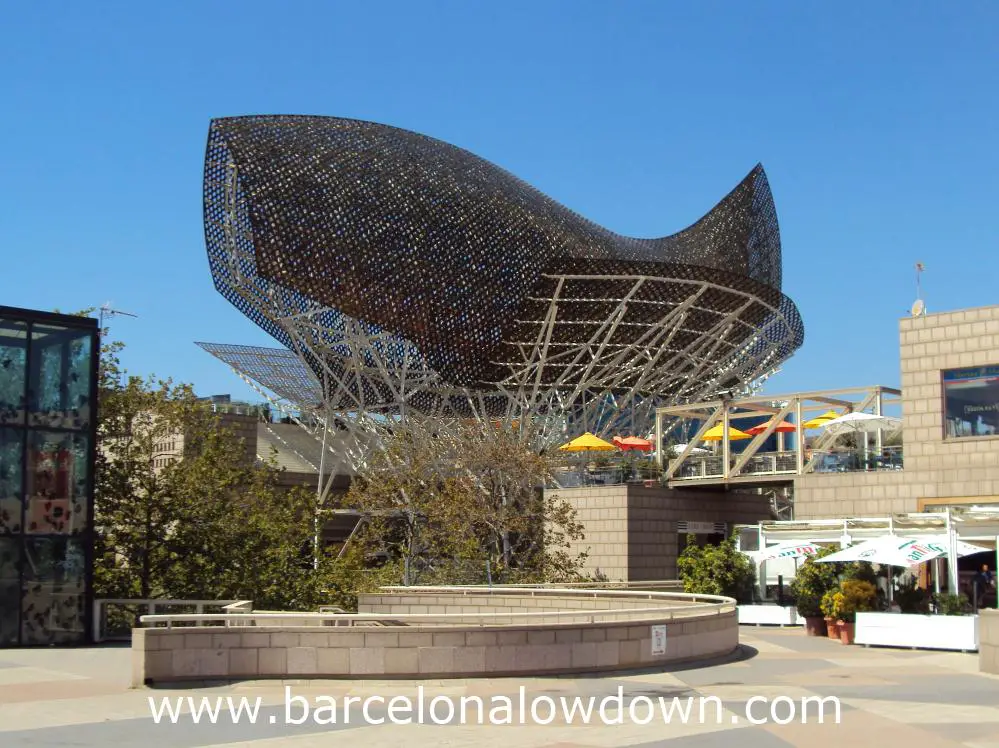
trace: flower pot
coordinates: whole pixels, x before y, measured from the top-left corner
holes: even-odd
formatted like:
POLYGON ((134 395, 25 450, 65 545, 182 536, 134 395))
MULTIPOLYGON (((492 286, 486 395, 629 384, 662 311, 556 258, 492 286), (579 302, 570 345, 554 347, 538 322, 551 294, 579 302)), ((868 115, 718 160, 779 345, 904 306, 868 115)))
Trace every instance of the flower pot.
POLYGON ((842 621, 837 621, 836 623, 839 630, 840 640, 842 644, 847 645, 853 644, 855 631, 855 623, 849 623, 842 621))
POLYGON ((830 617, 825 617, 824 621, 826 625, 827 635, 829 639, 840 639, 838 626, 836 620, 830 617))
POLYGON ((827 631, 826 620, 820 616, 806 616, 804 619, 804 629, 807 636, 827 636, 827 631))

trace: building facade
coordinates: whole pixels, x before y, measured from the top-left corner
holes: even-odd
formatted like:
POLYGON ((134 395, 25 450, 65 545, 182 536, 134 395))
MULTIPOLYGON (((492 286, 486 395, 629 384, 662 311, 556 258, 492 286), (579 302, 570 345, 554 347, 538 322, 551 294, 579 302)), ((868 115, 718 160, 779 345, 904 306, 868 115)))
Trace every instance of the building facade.
POLYGON ((941 511, 948 506, 961 507, 999 505, 999 305, 905 318, 900 321, 900 364, 901 370, 904 465, 902 470, 832 473, 807 473, 794 478, 795 519, 811 519, 877 516, 908 512, 941 511))
POLYGON ((729 491, 689 491, 669 489, 663 486, 630 483, 621 485, 551 489, 546 492, 568 502, 576 512, 576 518, 584 527, 584 538, 571 544, 572 553, 587 553, 583 572, 612 582, 673 580, 677 578, 677 560, 691 534, 700 545, 718 542, 732 534, 735 525, 755 523, 771 519, 770 499, 762 495, 729 491))
POLYGON ((97 319, 0 307, 0 647, 86 643, 90 636, 93 589, 93 526, 99 336, 97 319))

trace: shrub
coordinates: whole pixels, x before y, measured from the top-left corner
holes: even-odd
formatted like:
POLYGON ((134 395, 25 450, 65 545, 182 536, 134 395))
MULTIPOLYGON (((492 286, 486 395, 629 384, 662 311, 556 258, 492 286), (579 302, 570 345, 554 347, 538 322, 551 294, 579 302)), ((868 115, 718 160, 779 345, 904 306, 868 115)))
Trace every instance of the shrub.
POLYGON ((845 579, 840 586, 840 590, 834 597, 835 601, 834 605, 838 619, 848 623, 854 622, 856 613, 874 610, 877 599, 877 590, 872 583, 855 579, 845 579))
POLYGON ((856 580, 870 583, 876 587, 878 575, 870 562, 863 561, 844 563, 839 571, 840 580, 856 580))
POLYGON ((895 587, 894 600, 898 605, 902 613, 917 614, 925 614, 929 612, 930 595, 918 586, 918 580, 914 577, 897 580, 895 587))
POLYGON ((740 602, 748 602, 752 600, 755 577, 755 569, 749 557, 737 550, 734 538, 727 539, 718 545, 696 546, 696 537, 688 534, 686 547, 678 559, 678 574, 687 593, 720 595, 734 598, 740 602))
POLYGON ((962 594, 949 594, 944 593, 932 596, 938 614, 948 616, 955 616, 964 615, 969 605, 968 598, 962 594))
POLYGON ((835 548, 821 548, 816 555, 808 558, 798 569, 791 585, 791 592, 795 599, 798 613, 804 617, 819 617, 823 615, 821 605, 823 597, 828 591, 837 588, 837 579, 835 565, 826 563, 817 563, 816 559, 822 558, 836 552, 835 548))
POLYGON ((836 606, 837 602, 836 597, 840 593, 835 588, 826 592, 822 597, 820 604, 820 610, 823 616, 830 618, 836 618, 838 613, 836 606))

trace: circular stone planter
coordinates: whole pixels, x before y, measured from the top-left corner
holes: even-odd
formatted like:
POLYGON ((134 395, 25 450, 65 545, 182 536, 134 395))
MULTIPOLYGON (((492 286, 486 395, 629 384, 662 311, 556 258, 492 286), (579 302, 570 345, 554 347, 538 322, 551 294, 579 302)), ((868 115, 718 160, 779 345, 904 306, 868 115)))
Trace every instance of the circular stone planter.
POLYGON ((239 614, 142 616, 143 628, 133 630, 133 686, 182 681, 309 678, 403 679, 523 676, 622 670, 712 660, 731 655, 738 648, 739 633, 735 600, 723 597, 642 590, 490 587, 392 587, 359 598, 359 614, 248 612, 239 614))

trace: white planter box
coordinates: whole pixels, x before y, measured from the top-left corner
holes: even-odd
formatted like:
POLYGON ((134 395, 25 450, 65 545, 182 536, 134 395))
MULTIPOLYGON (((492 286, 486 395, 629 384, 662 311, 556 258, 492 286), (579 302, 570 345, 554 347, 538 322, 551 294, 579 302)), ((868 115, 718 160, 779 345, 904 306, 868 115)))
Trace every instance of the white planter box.
POLYGON ((978 651, 978 615, 953 616, 883 613, 858 613, 856 617, 855 644, 962 651, 978 651))
POLYGON ((738 624, 757 625, 778 625, 782 626, 801 625, 804 621, 796 614, 796 609, 792 606, 764 605, 737 605, 738 624))

